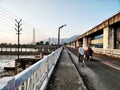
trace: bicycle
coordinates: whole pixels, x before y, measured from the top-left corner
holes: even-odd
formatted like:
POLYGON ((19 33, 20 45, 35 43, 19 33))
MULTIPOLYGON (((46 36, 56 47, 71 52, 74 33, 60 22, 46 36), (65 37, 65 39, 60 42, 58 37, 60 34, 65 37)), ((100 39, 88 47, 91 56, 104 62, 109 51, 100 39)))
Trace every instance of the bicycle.
POLYGON ((79 65, 81 62, 81 66, 84 67, 85 66, 84 55, 79 55, 79 65))

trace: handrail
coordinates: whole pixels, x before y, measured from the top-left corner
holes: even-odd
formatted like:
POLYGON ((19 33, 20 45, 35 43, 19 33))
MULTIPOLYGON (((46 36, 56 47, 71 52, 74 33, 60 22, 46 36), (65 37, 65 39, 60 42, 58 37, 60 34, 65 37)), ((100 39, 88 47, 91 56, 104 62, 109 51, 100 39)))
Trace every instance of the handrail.
POLYGON ((46 57, 36 63, 29 67, 25 70, 13 77, 5 77, 1 79, 0 80, 0 90, 43 90, 45 88, 48 81, 58 59, 61 53, 62 49, 62 47, 58 49, 50 54, 46 57), (11 85, 12 83, 12 87, 11 85))

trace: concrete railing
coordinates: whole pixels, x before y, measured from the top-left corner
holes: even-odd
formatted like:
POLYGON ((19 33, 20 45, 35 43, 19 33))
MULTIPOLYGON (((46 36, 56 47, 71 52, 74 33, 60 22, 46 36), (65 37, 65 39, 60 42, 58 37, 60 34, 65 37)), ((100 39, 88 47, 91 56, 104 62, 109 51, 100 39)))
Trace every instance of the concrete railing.
POLYGON ((49 79, 56 64, 57 60, 58 60, 62 50, 62 47, 53 52, 49 55, 36 63, 31 66, 25 70, 13 77, 5 77, 1 79, 0 80, 0 90, 44 90, 46 87, 47 83, 49 79))
POLYGON ((97 48, 93 48, 94 52, 97 53, 103 54, 116 57, 120 57, 120 50, 118 49, 109 49, 97 48))

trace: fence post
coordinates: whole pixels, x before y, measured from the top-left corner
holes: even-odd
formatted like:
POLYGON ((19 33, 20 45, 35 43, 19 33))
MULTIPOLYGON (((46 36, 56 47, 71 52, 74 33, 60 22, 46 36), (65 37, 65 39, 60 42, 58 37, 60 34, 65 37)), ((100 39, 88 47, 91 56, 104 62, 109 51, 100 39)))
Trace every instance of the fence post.
POLYGON ((18 62, 15 58, 15 64, 14 75, 18 74, 17 73, 17 64, 18 62))

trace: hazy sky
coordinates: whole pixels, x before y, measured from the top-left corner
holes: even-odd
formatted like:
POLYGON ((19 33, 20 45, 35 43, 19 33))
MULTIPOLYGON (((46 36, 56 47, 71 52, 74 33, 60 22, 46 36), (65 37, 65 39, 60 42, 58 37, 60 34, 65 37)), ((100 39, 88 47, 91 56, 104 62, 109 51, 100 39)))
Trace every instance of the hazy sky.
MULTIPOLYGON (((0 6, 9 12, 19 17, 31 25, 36 29, 36 41, 37 41, 50 37, 56 37, 57 39, 58 32, 58 28, 62 25, 66 24, 68 25, 61 29, 61 37, 64 38, 70 37, 74 35, 82 34, 94 27, 102 22, 115 14, 119 11, 120 11, 120 0, 0 0, 0 6)), ((32 28, 30 31, 25 29, 24 28, 21 32, 22 39, 21 42, 24 43, 28 40, 28 42, 32 41, 32 36, 33 38, 32 32, 32 28), (24 31, 29 33, 30 32, 32 33, 28 35, 24 35, 24 31)), ((13 42, 16 40, 14 32, 13 34, 12 32, 11 35, 12 37, 12 34, 14 39, 7 38, 6 41, 13 42)), ((2 41, 5 37, 6 34, 5 33, 0 36, 0 40, 2 41), (1 36, 4 35, 4 37, 1 36)), ((9 33, 7 33, 7 36, 9 36, 9 33)))

